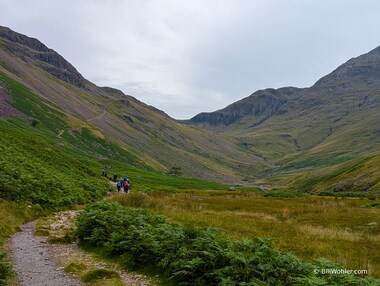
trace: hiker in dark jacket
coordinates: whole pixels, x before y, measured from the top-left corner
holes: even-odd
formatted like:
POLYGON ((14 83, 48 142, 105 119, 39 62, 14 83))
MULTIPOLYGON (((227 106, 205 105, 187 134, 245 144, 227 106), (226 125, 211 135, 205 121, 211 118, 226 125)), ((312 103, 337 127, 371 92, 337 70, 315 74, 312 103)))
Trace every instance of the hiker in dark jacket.
POLYGON ((118 190, 118 192, 120 192, 124 186, 124 182, 123 179, 120 179, 117 184, 118 190))
POLYGON ((123 185, 124 189, 124 192, 127 193, 129 192, 129 182, 126 180, 124 183, 124 187, 123 185))
POLYGON ((117 174, 114 174, 113 177, 113 181, 116 182, 117 182, 117 174))

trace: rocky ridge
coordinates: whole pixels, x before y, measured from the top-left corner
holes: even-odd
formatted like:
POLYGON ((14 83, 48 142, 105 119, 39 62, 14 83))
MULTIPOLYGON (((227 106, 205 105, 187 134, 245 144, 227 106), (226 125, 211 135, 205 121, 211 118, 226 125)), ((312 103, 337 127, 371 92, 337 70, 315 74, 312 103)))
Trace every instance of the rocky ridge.
POLYGON ((0 40, 6 49, 13 54, 21 58, 25 61, 40 67, 55 77, 66 82, 82 88, 86 81, 80 73, 71 64, 55 51, 47 47, 38 40, 15 32, 8 28, 0 26, 0 40))

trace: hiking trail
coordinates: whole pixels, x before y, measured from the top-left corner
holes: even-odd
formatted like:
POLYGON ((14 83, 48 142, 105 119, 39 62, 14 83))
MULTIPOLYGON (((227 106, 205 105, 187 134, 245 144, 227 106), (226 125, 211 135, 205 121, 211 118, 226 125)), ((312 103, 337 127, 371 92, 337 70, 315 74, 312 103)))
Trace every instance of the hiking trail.
POLYGON ((81 273, 73 273, 67 274, 63 269, 72 262, 79 262, 87 267, 85 271, 99 268, 113 270, 119 274, 122 285, 132 286, 151 286, 156 285, 145 276, 134 272, 128 272, 119 265, 115 263, 102 261, 100 257, 95 254, 87 252, 79 248, 77 242, 67 243, 58 243, 52 244, 47 241, 52 238, 59 238, 64 236, 67 231, 73 228, 77 211, 66 211, 57 213, 47 219, 43 229, 48 225, 50 236, 38 236, 34 234, 37 222, 31 222, 23 225, 20 232, 15 233, 10 240, 10 247, 13 269, 17 273, 16 285, 25 286, 79 286, 90 285, 84 283, 79 280, 81 273))
POLYGON ((18 274, 18 281, 21 286, 77 286, 84 285, 79 280, 69 277, 62 269, 58 267, 53 258, 54 254, 51 247, 46 242, 46 237, 35 236, 33 233, 35 222, 25 224, 21 227, 21 231, 12 236, 11 242, 11 246, 13 270, 18 274))

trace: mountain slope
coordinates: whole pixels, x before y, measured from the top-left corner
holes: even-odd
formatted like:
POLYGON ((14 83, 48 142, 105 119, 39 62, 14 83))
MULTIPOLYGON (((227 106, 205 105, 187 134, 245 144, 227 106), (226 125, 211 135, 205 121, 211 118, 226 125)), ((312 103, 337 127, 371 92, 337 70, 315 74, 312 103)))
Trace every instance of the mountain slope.
POLYGON ((162 112, 112 88, 97 86, 82 77, 78 71, 61 56, 38 41, 5 28, 0 27, 0 51, 1 97, 9 114, 4 111, 3 117, 14 115, 30 122, 41 122, 35 128, 49 127, 53 137, 61 144, 73 144, 91 156, 97 156, 100 160, 119 156, 118 160, 126 160, 132 164, 136 164, 165 172, 174 166, 179 166, 188 175, 226 181, 236 181, 243 177, 245 172, 257 173, 258 168, 269 165, 259 157, 236 148, 236 140, 227 136, 223 136, 178 123, 162 112), (61 113, 55 120, 61 122, 54 126, 41 118, 46 117, 44 105, 49 106, 61 113), (31 96, 30 101, 23 103, 23 96, 19 96, 20 88, 31 96), (111 145, 121 149, 117 153, 111 145), (15 89, 14 85, 23 85, 15 89), (40 109, 40 113, 33 109, 40 109), (102 152, 96 152, 100 148, 102 152))
MULTIPOLYGON (((380 148, 380 46, 368 53, 348 61, 326 76, 316 82, 312 87, 303 89, 289 88, 275 90, 271 89, 256 92, 251 95, 216 112, 205 114, 200 114, 189 120, 188 124, 205 127, 220 134, 231 136, 239 138, 247 150, 255 154, 260 154, 267 160, 278 167, 265 170, 270 178, 262 182, 276 182, 284 186, 292 186, 293 180, 282 179, 288 175, 280 172, 288 172, 301 174, 306 168, 311 178, 329 166, 337 166, 345 162, 351 164, 350 160, 365 157, 380 148)), ((325 183, 323 188, 333 189, 333 181, 329 185, 325 183)), ((293 186, 300 187, 299 182, 293 186)))

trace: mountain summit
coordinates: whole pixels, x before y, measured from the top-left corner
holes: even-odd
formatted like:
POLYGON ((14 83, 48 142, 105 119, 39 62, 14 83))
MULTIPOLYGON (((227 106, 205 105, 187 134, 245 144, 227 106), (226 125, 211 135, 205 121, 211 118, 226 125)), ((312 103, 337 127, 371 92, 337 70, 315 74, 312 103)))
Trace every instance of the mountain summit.
POLYGON ((15 32, 8 28, 0 26, 0 37, 3 43, 5 49, 14 55, 23 59, 31 64, 38 66, 59 79, 71 84, 81 87, 85 85, 85 80, 81 74, 67 61, 63 57, 53 50, 48 48, 38 40, 15 32))

